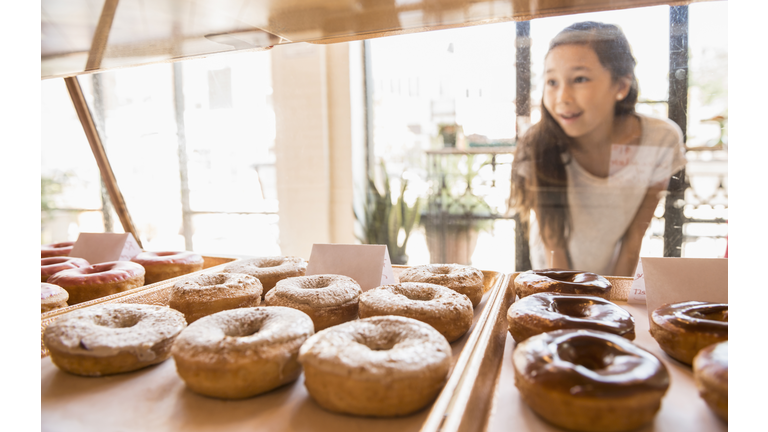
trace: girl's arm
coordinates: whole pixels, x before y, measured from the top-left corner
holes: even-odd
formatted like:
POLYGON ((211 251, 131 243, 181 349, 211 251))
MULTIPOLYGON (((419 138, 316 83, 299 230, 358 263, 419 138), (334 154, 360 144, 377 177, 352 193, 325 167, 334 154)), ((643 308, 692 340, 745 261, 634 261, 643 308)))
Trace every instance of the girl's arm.
POLYGON ((624 235, 618 258, 613 274, 615 276, 633 276, 638 263, 643 236, 647 230, 662 193, 666 188, 667 181, 649 187, 643 200, 634 218, 628 227, 624 235))
POLYGON ((542 233, 541 239, 546 251, 546 267, 556 269, 571 269, 568 257, 565 248, 561 246, 557 246, 553 236, 550 238, 542 233))
POLYGON ((547 249, 547 267, 555 269, 570 269, 570 264, 566 254, 564 248, 556 246, 548 246, 545 242, 545 246, 547 249))

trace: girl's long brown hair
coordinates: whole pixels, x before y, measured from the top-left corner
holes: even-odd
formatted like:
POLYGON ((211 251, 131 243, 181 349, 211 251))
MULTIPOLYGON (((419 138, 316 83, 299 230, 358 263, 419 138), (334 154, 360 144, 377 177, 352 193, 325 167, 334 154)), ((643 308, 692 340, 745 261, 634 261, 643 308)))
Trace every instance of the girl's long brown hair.
MULTIPOLYGON (((573 143, 541 101, 542 120, 531 127, 518 143, 512 167, 511 188, 509 203, 518 213, 523 221, 528 221, 531 209, 535 211, 542 238, 552 245, 563 247, 566 251, 571 228, 567 191, 568 184, 565 166, 570 160, 563 161, 562 154, 568 154, 568 149, 573 143)), ((587 45, 595 51, 601 64, 609 70, 614 81, 622 77, 631 77, 631 83, 627 96, 615 104, 615 116, 619 116, 634 113, 638 95, 638 85, 634 73, 635 61, 628 42, 622 31, 615 25, 587 21, 574 24, 561 31, 550 43, 548 53, 557 46, 571 44, 587 45)))

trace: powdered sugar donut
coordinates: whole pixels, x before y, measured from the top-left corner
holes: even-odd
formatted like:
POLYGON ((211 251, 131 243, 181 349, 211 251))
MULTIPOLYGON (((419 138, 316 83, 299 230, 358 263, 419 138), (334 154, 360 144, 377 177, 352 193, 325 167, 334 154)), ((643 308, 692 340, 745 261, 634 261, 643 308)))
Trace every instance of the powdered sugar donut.
POLYGON ((65 289, 55 285, 43 282, 41 284, 41 313, 42 313, 68 306, 67 301, 69 296, 65 289))
POLYGON ((431 264, 412 267, 402 272, 399 278, 401 282, 419 282, 435 284, 443 286, 465 295, 471 300, 473 307, 476 307, 482 299, 484 291, 484 277, 481 271, 473 267, 454 264, 431 264))
POLYGON ((295 277, 304 276, 307 266, 307 262, 300 257, 286 256, 272 256, 257 258, 245 259, 229 264, 222 270, 223 272, 247 274, 256 277, 262 284, 264 296, 281 280, 291 277, 295 277))
POLYGON ((173 341, 186 325, 182 314, 167 307, 138 304, 104 304, 81 309, 65 314, 46 327, 43 336, 44 344, 50 353, 52 362, 61 369, 72 374, 88 376, 100 376, 132 371, 164 361, 169 357, 173 341))
POLYGON ((189 325, 203 317, 222 311, 232 309, 258 306, 261 301, 262 287, 258 279, 248 275, 232 273, 214 273, 212 274, 204 274, 184 279, 175 283, 169 299, 169 306, 183 313, 189 325))
POLYGON ((358 283, 351 278, 340 275, 312 275, 285 279, 278 282, 274 289, 265 295, 266 306, 283 306, 298 309, 310 316, 317 331, 348 321, 356 319, 358 314, 358 300, 362 291, 358 283))
POLYGON ((300 349, 299 361, 304 368, 305 385, 311 397, 322 407, 331 411, 356 415, 384 417, 407 415, 424 407, 436 397, 444 385, 451 367, 451 347, 444 337, 432 327, 424 323, 410 318, 395 316, 377 316, 344 323, 319 332, 310 338, 300 349))
POLYGON ((229 399, 250 397, 273 389, 296 380, 301 372, 301 367, 297 361, 299 347, 314 333, 312 320, 305 314, 295 309, 280 307, 255 307, 223 311, 200 319, 183 331, 174 344, 172 352, 179 375, 191 390, 204 395, 229 399))
POLYGON ((359 298, 359 314, 360 318, 375 316, 395 315, 408 317, 429 324, 439 332, 450 342, 455 341, 467 332, 472 325, 473 315, 473 309, 471 301, 465 296, 445 287, 433 284, 412 282, 405 282, 398 284, 381 286, 364 292, 359 298))

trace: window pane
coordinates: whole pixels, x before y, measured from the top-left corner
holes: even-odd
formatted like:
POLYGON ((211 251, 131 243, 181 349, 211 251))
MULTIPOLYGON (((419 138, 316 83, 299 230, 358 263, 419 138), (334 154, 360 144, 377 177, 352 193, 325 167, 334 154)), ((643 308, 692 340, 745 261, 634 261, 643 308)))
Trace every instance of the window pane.
MULTIPOLYGON (((104 232, 105 226, 102 211, 102 195, 100 173, 62 78, 41 81, 41 96, 43 102, 41 106, 41 243, 45 244, 75 240, 80 232, 104 232)), ((115 213, 110 213, 109 217, 116 221, 115 213)))
POLYGON ((205 253, 254 254, 259 251, 279 252, 277 245, 277 198, 274 175, 274 113, 271 106, 271 87, 269 53, 245 54, 120 70, 79 78, 95 121, 100 128, 106 151, 134 223, 146 250, 174 250, 191 249, 205 253), (244 238, 259 238, 258 246, 254 247, 255 241, 243 241, 244 238), (178 83, 180 92, 174 92, 178 83))

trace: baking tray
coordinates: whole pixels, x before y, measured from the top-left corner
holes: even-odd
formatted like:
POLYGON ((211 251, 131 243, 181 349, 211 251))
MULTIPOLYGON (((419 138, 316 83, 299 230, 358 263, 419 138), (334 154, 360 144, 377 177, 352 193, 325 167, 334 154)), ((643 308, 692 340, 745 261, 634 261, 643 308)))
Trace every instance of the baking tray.
MULTIPOLYGON (((516 345, 508 330, 506 311, 514 300, 511 288, 518 273, 514 273, 508 278, 506 291, 489 308, 489 316, 463 374, 460 384, 452 396, 450 407, 446 412, 443 431, 475 431, 498 432, 504 431, 559 432, 564 431, 542 420, 522 401, 514 384, 514 371, 512 363, 512 354, 516 345)), ((699 432, 718 432, 727 431, 727 424, 721 421, 706 405, 700 397, 694 383, 691 368, 672 359, 663 352, 650 334, 647 311, 644 305, 628 304, 627 297, 634 279, 626 277, 606 277, 613 285, 611 300, 631 313, 635 319, 636 333, 635 343, 658 357, 665 365, 670 375, 670 387, 662 401, 662 405, 653 422, 639 429, 638 432, 694 431, 699 432)))
MULTIPOLYGON (((322 410, 309 396, 303 383, 303 375, 295 382, 256 397, 240 400, 221 400, 198 395, 188 390, 177 374, 172 358, 155 366, 129 373, 96 378, 77 377, 61 371, 53 365, 48 356, 41 358, 41 422, 43 431, 102 431, 106 429, 168 431, 174 430, 197 431, 213 430, 222 431, 321 431, 333 432, 362 430, 366 432, 387 431, 407 432, 416 431, 430 432, 439 430, 454 392, 458 387, 464 371, 492 310, 488 305, 493 304, 506 292, 509 276, 501 272, 483 271, 486 294, 475 309, 472 327, 463 337, 451 344, 453 355, 452 371, 441 393, 430 406, 409 416, 385 419, 341 415, 322 410)), ((142 303, 167 305, 171 285, 165 285, 109 300, 101 303, 142 303)), ((396 276, 407 267, 393 266, 396 276)))
POLYGON ((240 259, 235 257, 213 256, 203 256, 204 261, 202 270, 140 287, 106 296, 58 309, 46 312, 41 314, 41 357, 46 357, 49 353, 42 342, 42 334, 47 326, 58 317, 69 312, 97 304, 118 302, 120 298, 131 296, 148 291, 152 293, 159 291, 164 292, 172 287, 175 282, 183 278, 193 275, 217 271, 227 264, 240 259))

